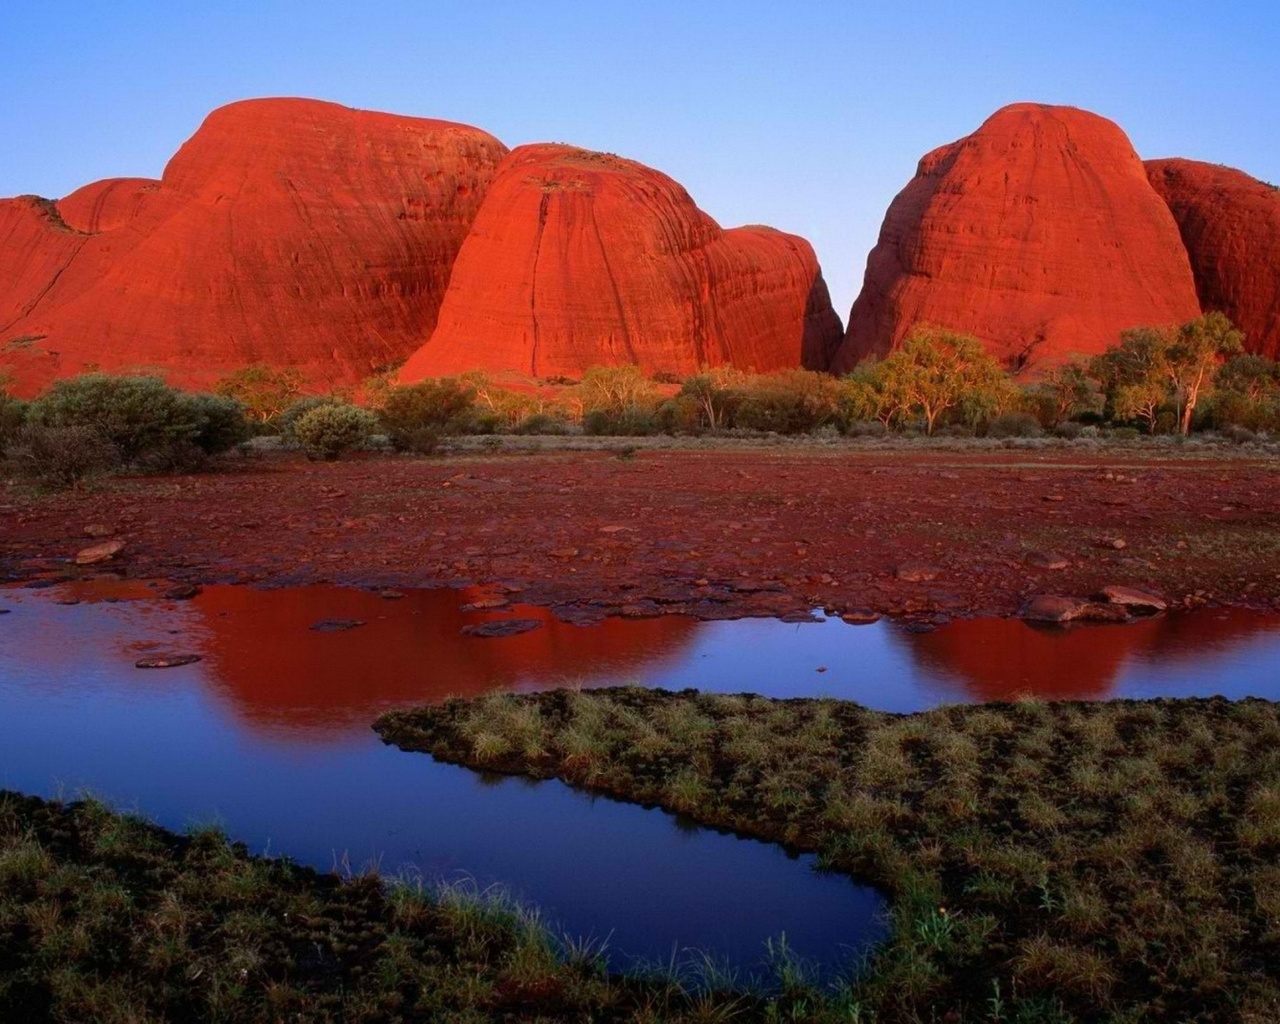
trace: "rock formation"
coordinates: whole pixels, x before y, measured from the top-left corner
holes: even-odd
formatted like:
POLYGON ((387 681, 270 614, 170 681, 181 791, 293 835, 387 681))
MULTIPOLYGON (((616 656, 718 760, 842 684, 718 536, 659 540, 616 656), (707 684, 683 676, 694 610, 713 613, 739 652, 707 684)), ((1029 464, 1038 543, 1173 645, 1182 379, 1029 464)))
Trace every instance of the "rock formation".
POLYGON ((532 377, 579 376, 592 365, 634 363, 649 371, 689 374, 704 366, 727 365, 762 371, 801 366, 823 370, 840 339, 840 327, 811 247, 803 239, 760 226, 723 230, 669 177, 633 161, 558 144, 517 147, 502 163, 458 258, 434 334, 401 371, 402 382, 480 368, 532 377))
POLYGON ((1224 312, 1244 333, 1246 351, 1280 359, 1280 189, 1231 168, 1182 159, 1147 161, 1148 179, 1171 209, 1190 259, 1202 308, 1224 312))
POLYGON ((26 198, 0 205, 0 370, 10 369, 24 392, 95 366, 107 370, 156 369, 177 385, 206 385, 231 369, 257 362, 296 367, 317 385, 352 384, 410 354, 433 329, 453 261, 506 147, 482 131, 458 124, 363 111, 311 100, 273 99, 240 102, 215 111, 170 161, 159 183, 127 178, 88 185, 57 204, 26 198))
POLYGON ((853 307, 845 340, 831 368, 844 373, 865 356, 887 354, 916 323, 929 323, 978 336, 992 354, 1013 368, 1034 368, 1101 351, 1116 342, 1121 331, 1131 326, 1180 322, 1200 315, 1189 263, 1171 213, 1148 182, 1144 167, 1121 129, 1107 119, 1070 107, 1018 104, 997 111, 972 135, 928 153, 920 162, 916 176, 891 204, 868 263, 863 289, 853 307))

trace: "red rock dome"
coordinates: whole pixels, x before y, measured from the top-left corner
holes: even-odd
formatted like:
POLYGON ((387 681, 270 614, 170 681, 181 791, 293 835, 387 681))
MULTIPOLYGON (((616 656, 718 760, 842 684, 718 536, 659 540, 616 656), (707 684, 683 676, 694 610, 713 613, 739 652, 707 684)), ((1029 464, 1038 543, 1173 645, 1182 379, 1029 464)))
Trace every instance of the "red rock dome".
POLYGON ((40 206, 41 224, 30 225, 30 212, 7 213, 0 235, 0 310, 20 311, 0 318, 0 369, 10 369, 25 392, 96 366, 106 370, 156 369, 176 384, 203 386, 232 369, 258 362, 298 368, 319 387, 353 383, 409 355, 432 329, 454 259, 506 147, 478 129, 446 122, 355 110, 313 100, 269 99, 236 103, 213 112, 169 163, 159 184, 127 179, 88 185, 59 203, 40 206), (5 343, 15 337, 40 339, 15 348, 5 343))
POLYGON ((120 227, 132 221, 144 208, 149 199, 158 192, 161 183, 153 179, 129 178, 107 179, 84 186, 55 203, 58 213, 71 229, 85 233, 98 233, 120 227))
POLYGON ((1102 117, 1069 107, 1019 103, 996 112, 972 135, 931 152, 921 160, 915 177, 891 204, 868 262, 863 288, 853 307, 845 340, 831 368, 845 373, 864 357, 888 353, 915 324, 925 322, 978 336, 992 354, 1014 368, 1043 366, 1104 350, 1129 326, 1182 322, 1200 315, 1191 269, 1171 213, 1148 182, 1144 167, 1121 128, 1102 117))
POLYGON ((1246 351, 1280 359, 1280 189, 1231 168, 1181 159, 1147 161, 1148 179, 1173 212, 1190 259, 1203 309, 1222 311, 1244 332, 1246 351))
POLYGON ((674 180, 637 162, 561 145, 529 145, 515 149, 501 165, 457 261, 434 334, 401 370, 403 382, 477 369, 511 372, 531 377, 578 376, 592 365, 634 363, 648 370, 688 375, 705 366, 729 365, 762 371, 801 366, 825 370, 842 332, 811 246, 800 238, 760 226, 722 230, 674 180))

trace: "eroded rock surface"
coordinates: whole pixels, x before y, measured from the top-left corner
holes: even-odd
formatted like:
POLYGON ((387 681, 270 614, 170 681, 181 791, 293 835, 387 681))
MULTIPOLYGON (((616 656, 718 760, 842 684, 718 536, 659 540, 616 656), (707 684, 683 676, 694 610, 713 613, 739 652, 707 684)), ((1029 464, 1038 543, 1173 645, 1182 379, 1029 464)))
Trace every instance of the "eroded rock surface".
POLYGON ((1225 313, 1245 334, 1245 350, 1272 358, 1280 358, 1280 189, 1232 168, 1182 159, 1147 161, 1148 178, 1173 213, 1191 262, 1202 307, 1225 313))
POLYGON ((350 109, 302 98, 243 101, 214 111, 168 164, 159 183, 120 178, 88 185, 57 203, 26 197, 0 202, 0 370, 9 370, 25 394, 94 366, 109 371, 158 370, 176 385, 205 386, 230 370, 255 362, 298 368, 315 386, 351 385, 410 354, 432 330, 456 254, 506 147, 479 129, 447 122, 350 109))
POLYGON ((400 378, 406 382, 479 368, 533 377, 578 376, 592 365, 634 363, 650 371, 690 374, 705 366, 728 365, 761 371, 801 366, 824 370, 840 340, 840 328, 811 246, 801 238, 764 227, 720 228, 671 177, 631 160, 561 145, 533 145, 516 148, 503 163, 459 255, 434 335, 405 365, 400 378))
POLYGON ((916 176, 891 204, 868 262, 863 289, 853 307, 845 340, 832 368, 843 373, 867 356, 887 354, 919 322, 974 334, 1007 366, 1032 369, 1105 350, 1130 326, 1180 322, 1200 315, 1195 285, 1173 216, 1149 183, 1142 163, 1120 127, 1101 117, 1075 108, 1024 103, 1000 109, 971 135, 930 152, 920 162, 916 176))

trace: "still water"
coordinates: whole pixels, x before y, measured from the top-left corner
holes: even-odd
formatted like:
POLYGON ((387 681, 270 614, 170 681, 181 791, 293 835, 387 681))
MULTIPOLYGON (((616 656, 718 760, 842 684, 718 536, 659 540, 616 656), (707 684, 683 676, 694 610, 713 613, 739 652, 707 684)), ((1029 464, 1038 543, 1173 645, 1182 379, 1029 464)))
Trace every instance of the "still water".
POLYGON ((1120 625, 1051 632, 1008 620, 957 621, 928 633, 913 633, 896 624, 788 623, 766 620, 703 623, 672 617, 573 627, 532 606, 466 611, 463 606, 490 596, 480 591, 408 591, 395 601, 358 589, 319 586, 270 591, 214 585, 189 602, 163 600, 146 583, 103 580, 0 593, 0 693, 0 786, 48 795, 85 789, 172 827, 216 821, 256 852, 284 854, 321 868, 377 864, 384 871, 503 884, 573 935, 607 938, 616 965, 696 947, 747 969, 759 962, 765 940, 782 932, 801 954, 832 967, 883 936, 880 896, 773 846, 690 826, 665 812, 584 796, 558 783, 489 778, 383 745, 368 727, 381 711, 394 707, 506 689, 627 684, 792 696, 833 695, 885 710, 909 711, 949 702, 1006 699, 1028 692, 1049 698, 1173 695, 1280 696, 1280 621, 1275 616, 1214 610, 1120 625), (505 618, 537 619, 539 629, 499 639, 465 636, 462 627, 505 618), (137 659, 158 654, 198 654, 200 662, 160 671, 134 668, 137 659), (335 618, 363 624, 325 633, 310 627, 335 618))

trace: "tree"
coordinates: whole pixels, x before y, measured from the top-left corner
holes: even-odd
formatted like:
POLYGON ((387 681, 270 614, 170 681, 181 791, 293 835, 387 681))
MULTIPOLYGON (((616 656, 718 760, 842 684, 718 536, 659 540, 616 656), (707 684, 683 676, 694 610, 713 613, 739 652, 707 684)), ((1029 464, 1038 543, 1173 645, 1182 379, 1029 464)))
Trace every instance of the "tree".
POLYGON ((916 413, 924 419, 927 434, 932 435, 941 415, 964 402, 976 409, 993 408, 999 405, 1009 383, 1008 377, 996 360, 985 351, 980 341, 974 337, 940 328, 922 325, 913 328, 901 347, 884 359, 873 372, 886 403, 916 413))
POLYGON ((1167 400, 1170 375, 1167 355, 1177 329, 1172 327, 1138 327, 1121 332, 1120 343, 1090 361, 1088 373, 1100 383, 1105 396, 1105 410, 1112 419, 1125 420, 1139 419, 1145 423, 1149 433, 1154 433, 1159 408, 1167 400))
POLYGON ((655 392, 653 384, 635 364, 614 366, 594 366, 585 371, 580 387, 580 394, 585 410, 601 410, 611 412, 622 412, 653 399, 655 392))
POLYGON ((1053 368, 1044 377, 1035 392, 1042 404, 1041 409, 1047 411, 1050 426, 1055 426, 1084 412, 1097 411, 1102 403, 1097 381, 1090 377, 1085 365, 1073 361, 1053 368))
POLYGON ((305 379, 299 370, 288 368, 278 369, 262 364, 254 364, 242 368, 220 379, 215 386, 215 394, 238 399, 251 417, 261 422, 271 422, 293 403, 305 384, 305 379))
POLYGON ((1192 418, 1202 392, 1212 384, 1215 370, 1224 359, 1242 351, 1243 336, 1222 313, 1216 311, 1183 324, 1171 340, 1165 355, 1165 366, 1177 407, 1180 433, 1185 436, 1190 433, 1192 418))

